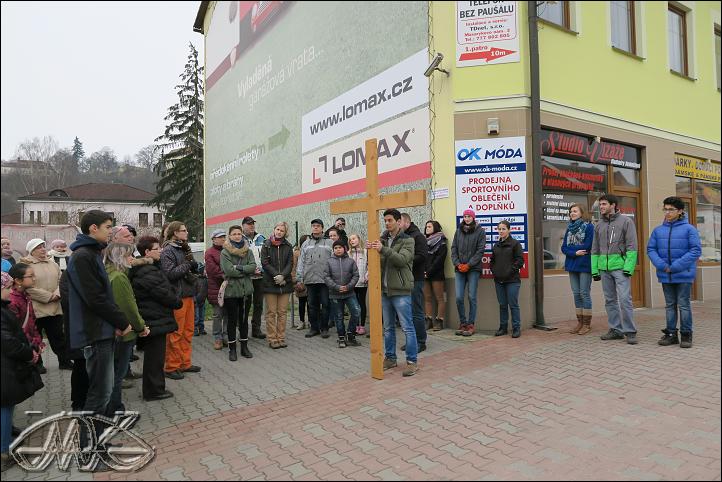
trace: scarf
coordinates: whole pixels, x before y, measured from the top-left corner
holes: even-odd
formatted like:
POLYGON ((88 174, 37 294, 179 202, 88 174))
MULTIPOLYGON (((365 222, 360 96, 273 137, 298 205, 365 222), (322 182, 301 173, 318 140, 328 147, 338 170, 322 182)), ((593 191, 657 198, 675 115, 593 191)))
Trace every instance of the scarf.
POLYGON ((441 245, 441 243, 445 238, 444 234, 441 230, 440 232, 434 233, 428 236, 427 238, 428 254, 434 254, 438 250, 441 245))
POLYGON ((272 245, 275 246, 279 246, 282 244, 283 240, 284 239, 276 239, 274 235, 271 235, 269 239, 272 245))
POLYGON ((236 248, 239 249, 243 247, 245 243, 245 242, 242 238, 240 242, 236 242, 232 240, 229 240, 231 245, 236 248))
POLYGON ((466 224, 466 223, 462 221, 461 226, 463 232, 468 234, 469 233, 473 232, 476 228, 476 223, 475 221, 470 224, 466 224))
POLYGON ((568 224, 566 241, 567 245, 580 245, 584 244, 585 239, 586 235, 586 228, 588 224, 581 217, 575 221, 573 221, 568 224))

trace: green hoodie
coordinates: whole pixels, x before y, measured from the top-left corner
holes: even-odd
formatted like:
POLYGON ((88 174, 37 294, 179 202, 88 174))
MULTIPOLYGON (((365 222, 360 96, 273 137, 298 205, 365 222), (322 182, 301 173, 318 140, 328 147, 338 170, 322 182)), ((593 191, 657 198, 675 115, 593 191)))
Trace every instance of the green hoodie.
POLYGON ((594 236, 591 252, 591 274, 595 276, 599 275, 599 271, 607 271, 622 270, 629 275, 633 274, 636 265, 638 253, 636 229, 634 223, 631 218, 617 212, 608 217, 603 216, 595 227, 594 236))
POLYGON ((144 321, 139 312, 131 283, 125 272, 117 270, 115 266, 106 264, 106 269, 113 294, 114 300, 119 309, 126 317, 128 321, 132 326, 132 330, 121 339, 124 343, 137 339, 137 333, 143 332, 146 326, 144 321))

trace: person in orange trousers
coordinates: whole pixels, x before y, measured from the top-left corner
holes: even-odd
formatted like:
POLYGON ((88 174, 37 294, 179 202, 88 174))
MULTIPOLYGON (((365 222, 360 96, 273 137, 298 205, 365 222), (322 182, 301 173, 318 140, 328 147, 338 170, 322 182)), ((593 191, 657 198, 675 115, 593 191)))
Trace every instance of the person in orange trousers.
POLYGON ((171 283, 180 294, 182 301, 182 307, 174 311, 174 316, 178 326, 177 330, 168 334, 166 342, 165 376, 172 379, 184 379, 184 372, 200 372, 201 368, 191 364, 195 316, 194 299, 196 278, 194 274, 198 267, 198 263, 193 259, 190 247, 187 242, 188 234, 186 226, 181 221, 174 221, 167 226, 166 242, 161 253, 161 267, 171 283))

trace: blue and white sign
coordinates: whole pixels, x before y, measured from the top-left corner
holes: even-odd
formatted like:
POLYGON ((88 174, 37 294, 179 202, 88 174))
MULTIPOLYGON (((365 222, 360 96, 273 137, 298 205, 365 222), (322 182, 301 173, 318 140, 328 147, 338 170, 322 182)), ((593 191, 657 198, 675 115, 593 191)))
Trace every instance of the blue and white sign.
MULTIPOLYGON (((497 224, 504 219, 510 222, 512 236, 522 244, 526 260, 528 256, 528 232, 525 136, 501 138, 455 141, 457 225, 462 220, 464 210, 471 209, 475 211, 477 221, 486 230, 488 242, 486 252, 490 253, 493 243, 498 241, 497 224)), ((484 277, 489 277, 488 266, 488 256, 485 256, 484 277)), ((527 269, 523 269, 521 275, 527 277, 527 269)))

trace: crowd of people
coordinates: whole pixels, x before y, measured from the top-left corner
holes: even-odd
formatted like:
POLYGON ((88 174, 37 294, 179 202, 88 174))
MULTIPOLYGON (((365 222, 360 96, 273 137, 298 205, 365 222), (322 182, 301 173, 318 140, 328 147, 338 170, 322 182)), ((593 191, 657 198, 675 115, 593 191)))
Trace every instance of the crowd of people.
MULTIPOLYGON (((114 226, 111 214, 96 210, 85 212, 80 223, 81 232, 69 247, 64 240, 52 240, 49 251, 43 239, 31 239, 26 246, 27 255, 15 262, 8 238, 2 238, 2 469, 12 462, 7 452, 13 435, 13 408, 42 388, 44 334, 62 370, 71 370, 71 408, 109 416, 125 409, 122 396, 136 347, 143 350, 142 396, 147 402, 172 397, 164 378, 179 380, 202 369, 192 363, 194 337, 205 335, 205 300, 212 306, 213 349, 228 349, 228 361, 254 357, 249 348, 249 336, 266 340, 270 349, 285 349, 289 299, 293 292, 298 299, 299 315, 295 329, 306 330, 305 338, 330 338, 329 328, 335 327, 338 349, 359 346, 358 336, 370 336, 367 324, 368 250, 376 250, 380 255, 385 370, 397 367, 396 326, 405 334, 403 376, 412 376, 418 372, 418 354, 427 349, 427 330, 442 331, 446 326, 445 267, 450 245, 439 221, 427 220, 422 233, 408 214, 390 208, 383 213, 385 229, 379 239, 364 242, 358 233, 347 234, 345 218, 338 218, 326 232, 321 218, 310 221, 310 234, 301 236, 296 246, 291 246, 288 223, 278 221, 268 238, 256 232, 254 219, 247 215, 239 225, 214 230, 202 263, 195 260, 188 242, 188 230, 183 222, 173 221, 163 228, 162 238, 137 235, 132 225, 114 226), (265 334, 260 327, 265 304, 265 334)), ((619 214, 617 197, 603 194, 598 201, 601 218, 595 225, 582 204, 569 207, 569 223, 561 245, 576 310, 577 325, 570 331, 583 336, 591 331, 592 308, 591 287, 593 279, 602 283, 609 328, 601 340, 625 339, 630 344, 637 344, 630 285, 637 261, 636 229, 631 218, 619 214)), ((519 294, 524 261, 522 245, 512 235, 509 221, 499 222, 491 250, 487 253, 487 235, 473 210, 465 210, 451 243, 450 256, 454 269, 460 337, 475 335, 478 283, 483 271, 482 258, 488 254, 499 306, 499 326, 495 336, 508 335, 511 316, 511 337, 521 337, 519 294)), ((687 221, 682 200, 671 196, 663 201, 664 222, 653 231, 646 250, 662 285, 666 303, 667 322, 658 345, 691 348, 693 327, 689 297, 701 248, 698 231, 687 221)))

